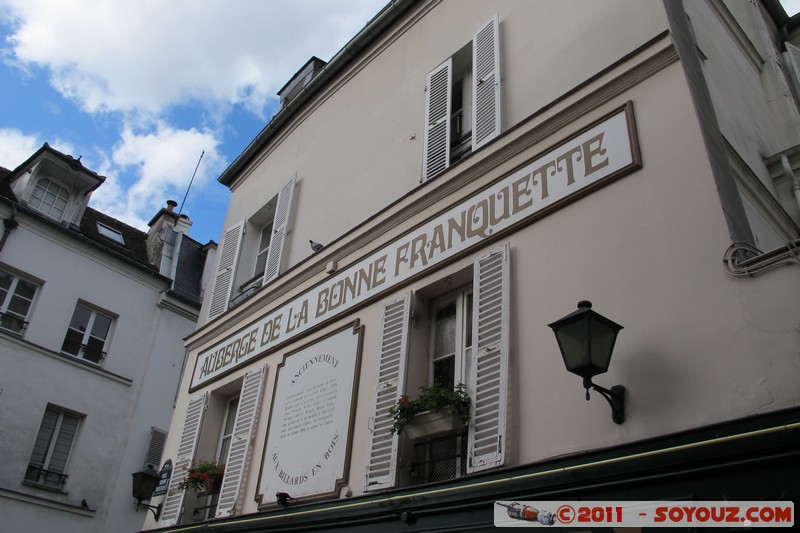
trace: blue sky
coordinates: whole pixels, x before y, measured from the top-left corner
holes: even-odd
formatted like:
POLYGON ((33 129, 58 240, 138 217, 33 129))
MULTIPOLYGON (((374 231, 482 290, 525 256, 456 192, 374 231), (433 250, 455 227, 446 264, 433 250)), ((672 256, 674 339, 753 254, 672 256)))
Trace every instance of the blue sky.
MULTIPOLYGON (((105 184, 95 192, 90 205, 145 231, 147 222, 169 198, 181 203, 201 152, 205 153, 183 210, 193 221, 191 236, 201 242, 219 239, 230 193, 215 180, 265 125, 277 109, 276 92, 313 54, 327 61, 386 4, 388 0, 77 0, 0 0, 0 165, 13 170, 45 142, 62 151, 80 157, 87 167, 107 177, 105 184)), ((798 12, 800 0, 784 0, 788 13, 798 12)))
POLYGON ((191 236, 200 242, 219 239, 230 193, 215 180, 277 112, 277 91, 313 54, 327 61, 388 2, 383 0, 171 0, 167 2, 118 0, 0 0, 0 165, 13 170, 44 143, 81 159, 85 166, 107 177, 105 184, 94 193, 90 205, 145 231, 147 222, 169 198, 181 203, 200 156, 205 152, 183 210, 193 221, 191 236))

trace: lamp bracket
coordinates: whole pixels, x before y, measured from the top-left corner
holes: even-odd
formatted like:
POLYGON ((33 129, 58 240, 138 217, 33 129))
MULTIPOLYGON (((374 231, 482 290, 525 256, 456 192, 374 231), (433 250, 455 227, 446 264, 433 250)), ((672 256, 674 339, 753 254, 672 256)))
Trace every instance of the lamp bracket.
POLYGON ((155 519, 157 521, 159 520, 162 510, 163 504, 159 504, 158 506, 154 506, 142 503, 141 501, 137 501, 137 505, 136 510, 138 511, 140 507, 146 508, 152 512, 155 519))
POLYGON ((612 420, 618 424, 622 424, 625 419, 625 401, 626 391, 624 386, 620 385, 612 386, 610 390, 593 383, 590 377, 584 377, 584 387, 586 390, 586 399, 588 402, 590 398, 589 389, 593 389, 606 399, 610 405, 612 410, 612 420))

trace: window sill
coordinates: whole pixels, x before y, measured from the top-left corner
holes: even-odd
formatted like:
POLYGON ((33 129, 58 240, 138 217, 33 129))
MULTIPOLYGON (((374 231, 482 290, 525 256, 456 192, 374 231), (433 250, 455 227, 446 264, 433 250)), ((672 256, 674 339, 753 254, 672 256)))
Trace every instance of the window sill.
POLYGON ((24 486, 30 487, 45 491, 63 495, 68 495, 69 493, 68 491, 62 488, 53 487, 34 482, 28 480, 24 480, 20 483, 24 486))

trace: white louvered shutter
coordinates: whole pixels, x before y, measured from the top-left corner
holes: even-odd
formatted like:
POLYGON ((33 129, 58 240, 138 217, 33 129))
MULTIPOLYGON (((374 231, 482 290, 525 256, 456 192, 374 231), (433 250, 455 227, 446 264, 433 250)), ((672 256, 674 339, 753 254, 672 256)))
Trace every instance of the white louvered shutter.
POLYGON ((206 393, 190 401, 187 409, 184 426, 179 445, 173 473, 164 503, 161 518, 161 527, 176 525, 179 520, 184 500, 185 491, 178 489, 178 485, 186 479, 188 469, 194 457, 207 403, 208 393, 206 393))
POLYGON ((385 302, 383 308, 380 351, 379 356, 375 406, 372 421, 369 462, 367 466, 365 491, 389 488, 395 486, 399 436, 391 433, 392 425, 392 418, 389 411, 403 393, 405 386, 406 367, 408 354, 409 327, 411 308, 411 291, 399 297, 385 302))
POLYGON ((263 387, 268 365, 264 365, 246 374, 244 378, 234 424, 232 438, 225 464, 225 471, 217 505, 216 518, 231 516, 235 511, 251 444, 253 435, 253 428, 260 410, 263 387))
POLYGON ((500 75, 499 52, 499 26, 497 14, 495 17, 476 33, 473 39, 473 64, 474 74, 472 82, 472 150, 474 151, 498 136, 500 132, 500 75))
POLYGON ((509 244, 480 258, 475 262, 473 286, 473 354, 468 386, 473 401, 469 430, 467 471, 472 473, 504 465, 507 400, 508 363, 509 279, 509 244))
POLYGON ((273 231, 270 243, 262 284, 264 285, 276 278, 279 274, 287 229, 291 211, 296 179, 296 174, 287 182, 279 192, 273 226, 273 231))
POLYGON ((168 433, 160 429, 151 426, 151 439, 145 459, 144 466, 152 465, 156 470, 160 468, 161 460, 168 433))
POLYGON ((219 249, 219 261, 207 318, 212 319, 226 311, 230 300, 235 277, 235 272, 242 240, 244 221, 243 221, 225 231, 219 249))
POLYGON ((450 146, 451 128, 450 123, 451 105, 452 69, 452 59, 449 59, 428 74, 427 82, 425 126, 423 149, 423 179, 430 179, 450 166, 450 146))

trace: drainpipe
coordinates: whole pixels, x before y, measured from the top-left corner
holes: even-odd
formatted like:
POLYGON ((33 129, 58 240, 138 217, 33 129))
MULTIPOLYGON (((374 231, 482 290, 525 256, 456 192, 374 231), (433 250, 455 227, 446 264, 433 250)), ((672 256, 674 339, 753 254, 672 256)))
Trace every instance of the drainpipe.
POLYGON ((3 233, 1 238, 0 236, 0 252, 4 247, 5 243, 9 235, 12 231, 18 227, 19 223, 15 217, 17 209, 15 204, 12 208, 12 213, 10 217, 11 218, 3 219, 3 224, 4 228, 3 233))
MULTIPOLYGON (((792 183, 791 189, 792 189, 799 210, 800 208, 800 180, 794 172, 786 155, 781 155, 781 161, 785 175, 791 179, 792 183)), ((1 250, 1 244, 0 247, 1 250)))

